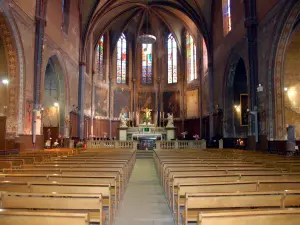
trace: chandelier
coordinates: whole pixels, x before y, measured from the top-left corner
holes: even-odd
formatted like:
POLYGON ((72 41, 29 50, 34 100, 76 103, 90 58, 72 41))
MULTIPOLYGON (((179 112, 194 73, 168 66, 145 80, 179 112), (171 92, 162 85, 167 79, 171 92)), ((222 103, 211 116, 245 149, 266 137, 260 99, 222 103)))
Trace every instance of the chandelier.
POLYGON ((137 41, 142 44, 154 44, 156 41, 156 37, 153 35, 149 34, 148 24, 149 22, 149 10, 147 6, 146 19, 146 34, 141 34, 143 35, 138 36, 137 41))
POLYGON ((137 40, 139 43, 144 44, 154 44, 156 41, 156 37, 154 35, 146 34, 142 34, 144 35, 140 35, 137 40))

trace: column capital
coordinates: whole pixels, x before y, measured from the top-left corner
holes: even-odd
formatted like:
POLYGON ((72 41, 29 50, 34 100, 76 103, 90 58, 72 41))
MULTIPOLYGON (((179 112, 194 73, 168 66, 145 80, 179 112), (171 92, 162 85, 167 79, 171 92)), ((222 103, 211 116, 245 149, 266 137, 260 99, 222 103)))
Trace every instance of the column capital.
POLYGON ((47 22, 45 18, 39 16, 35 16, 35 20, 38 22, 41 22, 39 23, 45 26, 47 25, 47 22))

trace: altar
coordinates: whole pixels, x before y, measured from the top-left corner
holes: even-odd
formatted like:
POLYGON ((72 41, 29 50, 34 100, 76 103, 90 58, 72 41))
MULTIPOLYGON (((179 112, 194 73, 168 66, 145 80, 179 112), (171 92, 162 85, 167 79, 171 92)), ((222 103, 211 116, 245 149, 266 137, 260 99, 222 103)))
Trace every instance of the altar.
POLYGON ((156 124, 152 123, 151 114, 151 110, 146 108, 143 119, 143 123, 142 123, 135 127, 128 126, 128 124, 132 124, 121 114, 120 119, 119 136, 120 140, 125 141, 129 140, 132 141, 138 141, 138 146, 143 146, 143 149, 150 149, 155 147, 156 140, 175 140, 175 131, 176 129, 173 124, 173 115, 168 114, 168 123, 166 127, 156 126, 156 124))
POLYGON ((142 124, 137 127, 129 127, 127 131, 127 140, 138 140, 142 138, 142 139, 149 138, 157 140, 166 140, 166 132, 165 128, 161 127, 155 127, 155 126, 151 124, 149 125, 144 125, 142 124))

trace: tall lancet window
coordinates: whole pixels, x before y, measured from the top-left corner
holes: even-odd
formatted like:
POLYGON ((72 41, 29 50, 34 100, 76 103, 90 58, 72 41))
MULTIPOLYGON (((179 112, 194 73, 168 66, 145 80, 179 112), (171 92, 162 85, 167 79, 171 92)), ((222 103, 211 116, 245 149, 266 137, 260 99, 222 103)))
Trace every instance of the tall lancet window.
POLYGON ((204 38, 203 39, 203 70, 205 75, 208 71, 208 53, 206 44, 204 38))
POLYGON ((62 25, 61 27, 65 34, 68 34, 69 23, 69 19, 70 15, 69 17, 70 7, 70 0, 62 0, 62 25))
POLYGON ((168 84, 177 83, 177 44, 175 40, 173 35, 171 33, 168 38, 168 84))
POLYGON ((117 46, 117 83, 120 84, 125 84, 126 82, 126 65, 127 53, 126 51, 127 47, 126 38, 124 34, 122 32, 122 34, 118 41, 117 46))
POLYGON ((99 40, 96 51, 96 65, 98 72, 98 79, 99 81, 103 81, 104 79, 104 48, 104 37, 102 36, 99 40))
POLYGON ((152 44, 143 44, 142 47, 142 66, 141 83, 144 84, 152 84, 152 44))
POLYGON ((223 25, 224 35, 226 35, 230 32, 232 27, 231 20, 231 1, 229 0, 222 0, 222 4, 223 18, 223 25))
POLYGON ((186 36, 186 43, 187 69, 187 77, 188 81, 192 81, 196 79, 197 79, 196 56, 196 46, 192 36, 188 33, 186 36))

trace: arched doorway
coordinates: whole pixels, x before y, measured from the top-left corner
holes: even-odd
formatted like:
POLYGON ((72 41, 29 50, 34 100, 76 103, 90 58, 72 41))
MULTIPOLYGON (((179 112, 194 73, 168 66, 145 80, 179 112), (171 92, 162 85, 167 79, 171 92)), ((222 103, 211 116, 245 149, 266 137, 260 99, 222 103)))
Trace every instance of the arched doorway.
POLYGON ((300 90, 300 66, 299 62, 300 52, 300 26, 298 26, 293 32, 290 37, 286 50, 283 64, 283 68, 284 100, 284 114, 285 122, 286 126, 291 125, 295 126, 296 139, 300 137, 300 100, 299 96, 300 90))
POLYGON ((48 61, 46 68, 44 80, 43 106, 44 109, 43 114, 43 132, 45 141, 51 137, 52 144, 57 139, 64 137, 65 133, 65 112, 66 108, 65 87, 65 81, 63 71, 61 66, 56 56, 52 56, 48 61))
POLYGON ((248 135, 248 97, 247 78, 247 74, 245 64, 243 59, 237 55, 233 55, 230 59, 228 68, 226 71, 226 80, 224 92, 224 109, 223 130, 224 138, 246 138, 248 135))
MULTIPOLYGON (((300 1, 288 1, 287 7, 284 8, 282 15, 278 23, 277 29, 275 33, 271 54, 269 66, 269 70, 270 72, 268 78, 269 83, 268 90, 269 119, 269 138, 277 140, 285 140, 287 135, 286 128, 287 124, 286 117, 286 112, 291 114, 296 115, 296 112, 293 112, 289 104, 292 103, 289 98, 293 95, 293 89, 296 87, 291 87, 289 95, 291 96, 288 98, 288 89, 286 89, 290 83, 285 78, 285 73, 289 73, 289 67, 293 64, 300 68, 296 64, 289 60, 287 60, 291 63, 286 64, 288 55, 285 53, 289 52, 288 48, 291 43, 293 45, 292 41, 293 37, 298 36, 295 32, 300 16, 300 1)), ((295 122, 294 120, 289 122, 295 122)))

